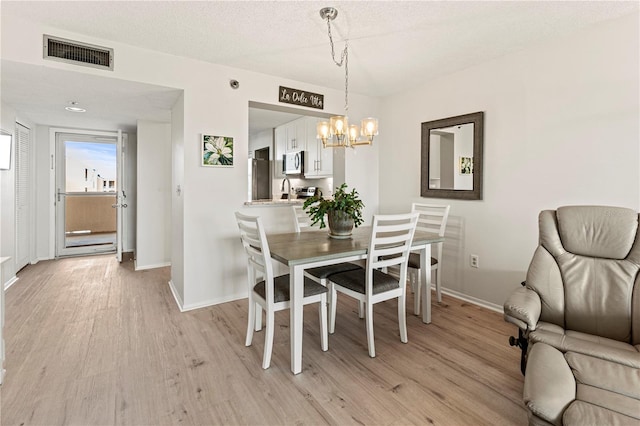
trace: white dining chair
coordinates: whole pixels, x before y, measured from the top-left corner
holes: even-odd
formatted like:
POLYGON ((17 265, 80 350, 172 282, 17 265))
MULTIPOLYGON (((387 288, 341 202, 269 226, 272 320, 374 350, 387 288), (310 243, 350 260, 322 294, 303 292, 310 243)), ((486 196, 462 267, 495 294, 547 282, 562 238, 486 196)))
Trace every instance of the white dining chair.
MULTIPOLYGON (((261 308, 265 310, 266 328, 262 368, 267 369, 270 365, 273 344, 274 326, 274 312, 290 308, 290 291, 289 274, 274 277, 272 261, 264 228, 260 217, 249 216, 236 212, 235 214, 240 232, 241 240, 247 256, 248 283, 249 287, 247 332, 245 345, 249 347, 252 343, 254 329, 258 332, 261 328, 261 308)), ((319 303, 319 312, 321 347, 323 351, 328 351, 327 316, 327 288, 310 279, 305 278, 304 283, 303 304, 319 303)))
MULTIPOLYGON (((342 262, 334 264, 309 269, 305 271, 304 276, 318 283, 323 286, 327 287, 327 278, 333 274, 362 268, 362 265, 349 262, 342 262)), ((292 208, 294 221, 294 225, 296 232, 301 232, 307 230, 316 229, 316 227, 312 226, 312 222, 308 214, 303 209, 301 205, 294 205, 292 208)), ((330 300, 329 303, 329 310, 330 308, 330 300)))
POLYGON ((374 215, 371 237, 366 260, 366 267, 355 270, 334 274, 329 277, 330 301, 330 316, 329 329, 330 333, 335 333, 335 325, 337 298, 337 292, 343 293, 358 300, 359 304, 364 306, 369 357, 375 357, 375 349, 373 325, 373 305, 394 298, 398 298, 398 319, 401 342, 407 343, 406 312, 405 304, 406 296, 407 263, 419 213, 408 213, 394 215, 374 215), (384 272, 380 269, 397 266, 399 269, 399 278, 384 272))
MULTIPOLYGON (((437 233, 440 237, 444 237, 447 222, 450 209, 450 205, 443 205, 412 203, 412 212, 420 213, 417 225, 418 230, 437 233)), ((414 312, 417 316, 420 312, 421 289, 420 276, 420 269, 421 261, 419 252, 411 252, 408 263, 410 284, 414 295, 414 312)), ((430 261, 431 271, 434 271, 437 300, 438 304, 442 301, 441 290, 441 281, 442 271, 441 267, 442 259, 443 243, 439 242, 432 246, 432 255, 430 261)))
POLYGON ((304 230, 310 230, 312 221, 309 216, 303 209, 303 205, 292 205, 291 208, 293 213, 294 223, 295 232, 300 232, 304 230))

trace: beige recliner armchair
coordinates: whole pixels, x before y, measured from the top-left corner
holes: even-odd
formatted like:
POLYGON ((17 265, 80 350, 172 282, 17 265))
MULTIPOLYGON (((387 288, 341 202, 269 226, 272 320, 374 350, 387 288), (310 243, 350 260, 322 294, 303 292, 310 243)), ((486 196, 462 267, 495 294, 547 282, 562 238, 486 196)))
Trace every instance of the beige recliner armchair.
POLYGON ((504 304, 504 320, 519 326, 519 337, 510 342, 522 348, 522 369, 525 376, 524 399, 529 411, 531 424, 611 424, 619 421, 623 424, 640 422, 640 238, 638 213, 626 208, 595 206, 570 206, 541 212, 539 216, 539 246, 535 252, 523 287, 516 290, 504 304))

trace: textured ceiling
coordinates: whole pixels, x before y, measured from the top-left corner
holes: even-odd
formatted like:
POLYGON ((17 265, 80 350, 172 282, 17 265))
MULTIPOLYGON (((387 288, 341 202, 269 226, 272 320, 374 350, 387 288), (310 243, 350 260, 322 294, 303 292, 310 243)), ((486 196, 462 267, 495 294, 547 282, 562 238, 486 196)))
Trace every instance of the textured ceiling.
POLYGON ((194 2, 180 1, 88 1, 4 1, 0 4, 2 19, 17 17, 73 32, 182 56, 339 89, 344 88, 344 73, 331 60, 326 23, 319 17, 319 10, 326 6, 337 7, 339 14, 332 26, 337 51, 343 48, 345 39, 349 39, 349 61, 350 91, 371 96, 383 96, 408 90, 424 82, 518 50, 533 43, 572 32, 598 22, 638 12, 638 2, 520 1, 513 2, 491 1, 466 2, 462 1, 352 1, 348 2, 284 1, 273 2, 207 1, 194 2))

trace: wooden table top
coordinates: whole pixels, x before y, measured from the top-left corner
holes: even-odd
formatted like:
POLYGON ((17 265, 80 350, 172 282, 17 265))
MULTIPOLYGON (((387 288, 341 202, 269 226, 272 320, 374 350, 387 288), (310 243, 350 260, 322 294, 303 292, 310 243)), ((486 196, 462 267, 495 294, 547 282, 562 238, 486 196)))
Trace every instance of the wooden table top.
MULTIPOLYGON (((273 234, 267 235, 268 244, 273 258, 289 266, 324 260, 337 259, 349 255, 367 255, 372 226, 354 228, 351 239, 339 239, 329 238, 328 229, 300 232, 273 234)), ((445 241, 437 233, 416 230, 412 246, 418 246, 445 241)))

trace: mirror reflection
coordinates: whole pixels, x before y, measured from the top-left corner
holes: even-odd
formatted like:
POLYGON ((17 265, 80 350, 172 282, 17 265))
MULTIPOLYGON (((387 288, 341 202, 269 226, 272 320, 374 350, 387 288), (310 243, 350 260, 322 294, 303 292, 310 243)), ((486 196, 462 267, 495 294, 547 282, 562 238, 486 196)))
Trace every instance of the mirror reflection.
POLYGON ((431 129, 430 136, 429 189, 442 189, 473 190, 473 137, 474 123, 466 124, 438 129, 431 129))
POLYGON ((469 114, 437 120, 422 123, 422 150, 421 197, 470 199, 482 199, 482 163, 483 141, 483 112, 469 114))

